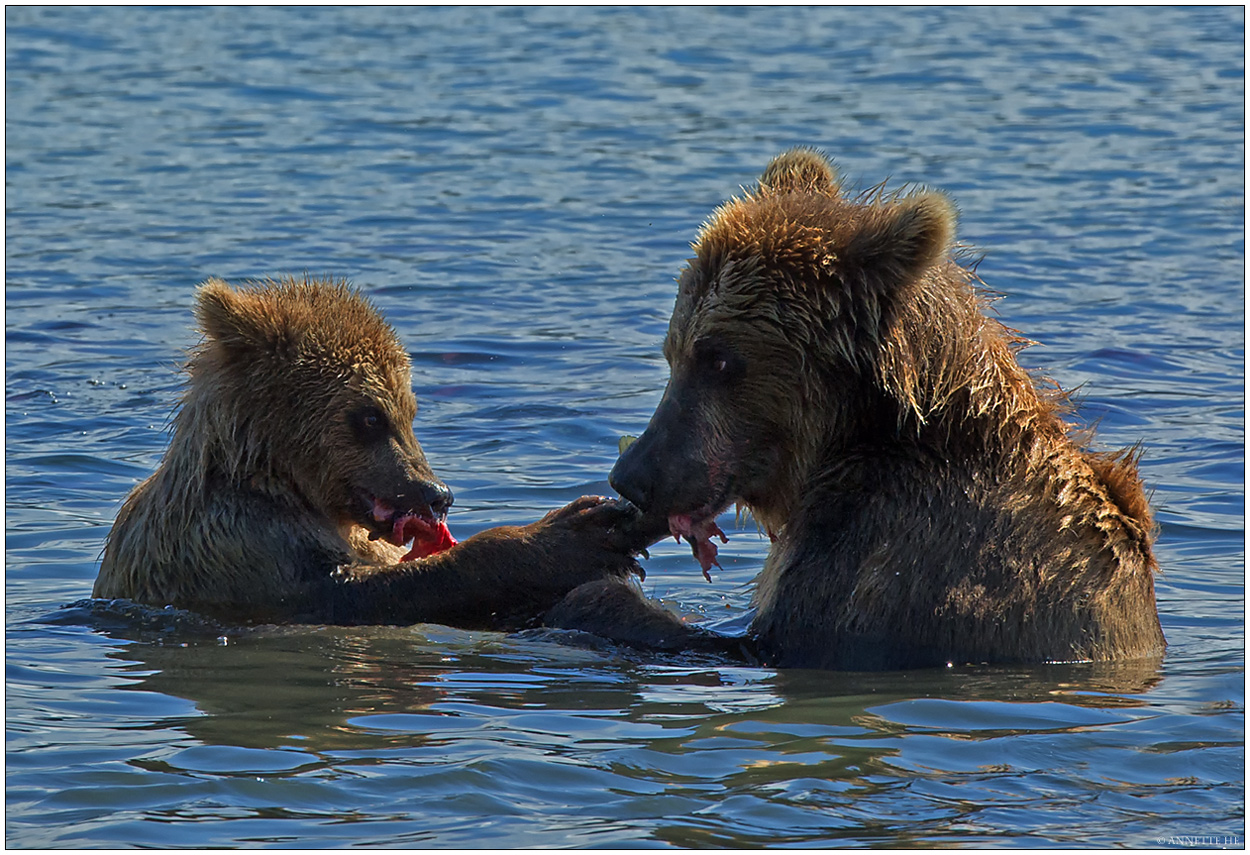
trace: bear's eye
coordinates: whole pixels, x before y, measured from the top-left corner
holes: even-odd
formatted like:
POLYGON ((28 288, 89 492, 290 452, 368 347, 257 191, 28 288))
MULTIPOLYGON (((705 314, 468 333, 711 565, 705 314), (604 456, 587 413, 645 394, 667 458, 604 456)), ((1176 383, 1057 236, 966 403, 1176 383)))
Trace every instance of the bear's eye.
POLYGON ((742 378, 745 373, 745 360, 733 350, 722 345, 701 342, 695 346, 695 363, 699 372, 704 375, 709 382, 718 383, 732 383, 742 378))
POLYGON ((386 416, 379 408, 367 405, 353 410, 349 415, 349 424, 358 441, 364 444, 372 444, 386 439, 389 434, 389 424, 386 416))

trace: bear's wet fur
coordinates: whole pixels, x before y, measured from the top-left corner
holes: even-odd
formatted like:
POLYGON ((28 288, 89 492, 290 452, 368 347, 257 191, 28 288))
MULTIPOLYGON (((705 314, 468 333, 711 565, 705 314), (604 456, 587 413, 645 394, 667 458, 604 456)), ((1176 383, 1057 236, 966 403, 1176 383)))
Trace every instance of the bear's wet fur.
MULTIPOLYGON (((664 346, 672 376, 650 424, 618 461, 610 481, 623 496, 696 541, 707 537, 707 523, 735 502, 745 505, 774 542, 756 585, 751 633, 764 660, 780 666, 868 669, 966 663, 1108 660, 1159 656, 1165 647, 1154 600, 1153 520, 1137 469, 1138 452, 1094 453, 1066 419, 1070 408, 1060 390, 1029 376, 1014 355, 1024 341, 987 314, 987 301, 953 245, 956 215, 950 201, 936 193, 844 195, 831 163, 815 150, 795 149, 771 161, 754 190, 721 206, 703 227, 683 275, 664 346)), ((624 610, 596 617, 591 609, 568 611, 565 624, 612 633, 624 610)), ((672 626, 657 646, 677 646, 682 630, 672 626)))
POLYGON ((493 528, 440 553, 405 562, 405 521, 423 530, 437 530, 453 500, 450 492, 432 471, 412 430, 417 405, 411 386, 409 358, 394 331, 362 295, 346 283, 302 278, 235 286, 209 279, 197 292, 196 314, 203 337, 186 364, 189 380, 167 452, 155 473, 128 495, 109 535, 92 596, 176 607, 239 619, 366 623, 440 622, 468 627, 508 628, 530 624, 568 592, 584 582, 629 575, 638 568, 613 527, 634 511, 619 503, 585 497, 529 526, 493 528))

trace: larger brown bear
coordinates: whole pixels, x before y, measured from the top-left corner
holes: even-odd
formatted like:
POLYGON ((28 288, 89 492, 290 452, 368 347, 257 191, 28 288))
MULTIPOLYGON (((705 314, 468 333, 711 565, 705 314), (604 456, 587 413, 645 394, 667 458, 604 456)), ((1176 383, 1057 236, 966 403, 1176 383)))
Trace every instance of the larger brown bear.
POLYGON ((393 331, 360 294, 341 283, 290 280, 238 289, 211 279, 199 289, 196 311, 205 339, 188 361, 189 386, 174 425, 172 442, 157 471, 128 496, 109 535, 93 596, 175 606, 237 619, 370 623, 440 622, 468 627, 510 628, 530 623, 582 582, 626 576, 637 567, 617 525, 637 512, 625 505, 586 497, 530 526, 491 529, 454 546, 442 521, 453 499, 447 487, 434 475, 412 431, 416 402, 411 388, 409 359, 393 331), (402 544, 410 537, 416 541, 410 553, 402 544))
MULTIPOLYGON (((705 568, 714 558, 715 517, 733 503, 742 503, 775 541, 757 583, 752 634, 765 660, 781 666, 863 669, 963 663, 1101 660, 1158 656, 1165 646, 1155 607, 1152 518, 1132 453, 1100 454, 1081 450, 1073 439, 1060 394, 1039 388, 1012 355, 1020 340, 987 315, 972 274, 951 257, 955 218, 950 202, 936 193, 847 199, 828 160, 811 150, 793 150, 771 161, 756 190, 717 209, 700 234, 683 275, 663 350, 671 369, 670 382, 645 433, 622 454, 610 478, 614 489, 691 541, 705 568)), ((594 603, 583 597, 584 614, 566 614, 563 624, 595 629, 594 603)), ((671 625, 669 640, 678 643, 683 631, 671 625)))

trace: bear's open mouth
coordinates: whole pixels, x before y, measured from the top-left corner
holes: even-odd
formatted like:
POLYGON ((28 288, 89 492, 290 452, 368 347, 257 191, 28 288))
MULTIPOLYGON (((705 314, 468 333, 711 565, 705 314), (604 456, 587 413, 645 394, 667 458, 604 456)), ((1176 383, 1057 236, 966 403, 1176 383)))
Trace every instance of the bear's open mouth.
POLYGON ((689 513, 669 514, 668 519, 670 532, 678 542, 684 537, 690 545, 706 579, 711 582, 710 570, 712 566, 720 567, 717 557, 718 547, 711 539, 713 535, 719 538, 722 543, 728 543, 728 538, 715 522, 715 518, 724 508, 718 510, 712 506, 707 505, 689 513))
POLYGON ((402 562, 428 557, 444 551, 458 544, 446 525, 446 515, 435 516, 428 506, 401 512, 388 503, 375 497, 370 497, 371 540, 384 539, 396 546, 402 546, 411 541, 411 550, 401 558, 402 562))

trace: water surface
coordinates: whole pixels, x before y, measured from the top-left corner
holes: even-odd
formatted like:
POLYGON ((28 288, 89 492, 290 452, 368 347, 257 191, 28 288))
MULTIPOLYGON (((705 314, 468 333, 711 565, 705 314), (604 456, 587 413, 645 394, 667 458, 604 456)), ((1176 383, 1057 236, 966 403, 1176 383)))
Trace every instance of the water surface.
MULTIPOLYGON (((6 8, 6 842, 11 846, 1075 846, 1244 845, 1244 14, 1242 9, 185 9, 52 9, 6 8), (1021 359, 1073 389, 1106 448, 1139 442, 1160 525, 1158 599, 1170 653, 1161 665, 971 668, 868 675, 774 670, 422 625, 398 628, 222 628, 175 616, 95 620, 61 607, 89 595, 107 530, 124 494, 153 469, 165 447, 196 282, 309 272, 352 278, 390 318, 413 356, 420 441, 458 497, 451 525, 459 538, 498 524, 525 522, 585 492, 604 492, 620 434, 641 432, 667 379, 660 344, 689 242, 713 207, 755 179, 770 156, 797 143, 824 147, 855 187, 925 183, 949 192, 961 208, 961 239, 987 253, 980 267, 1005 322, 1041 342, 1021 359)), ((768 542, 724 520, 732 539, 710 586, 681 546, 660 545, 648 563, 648 593, 703 619, 740 625, 768 542)))

